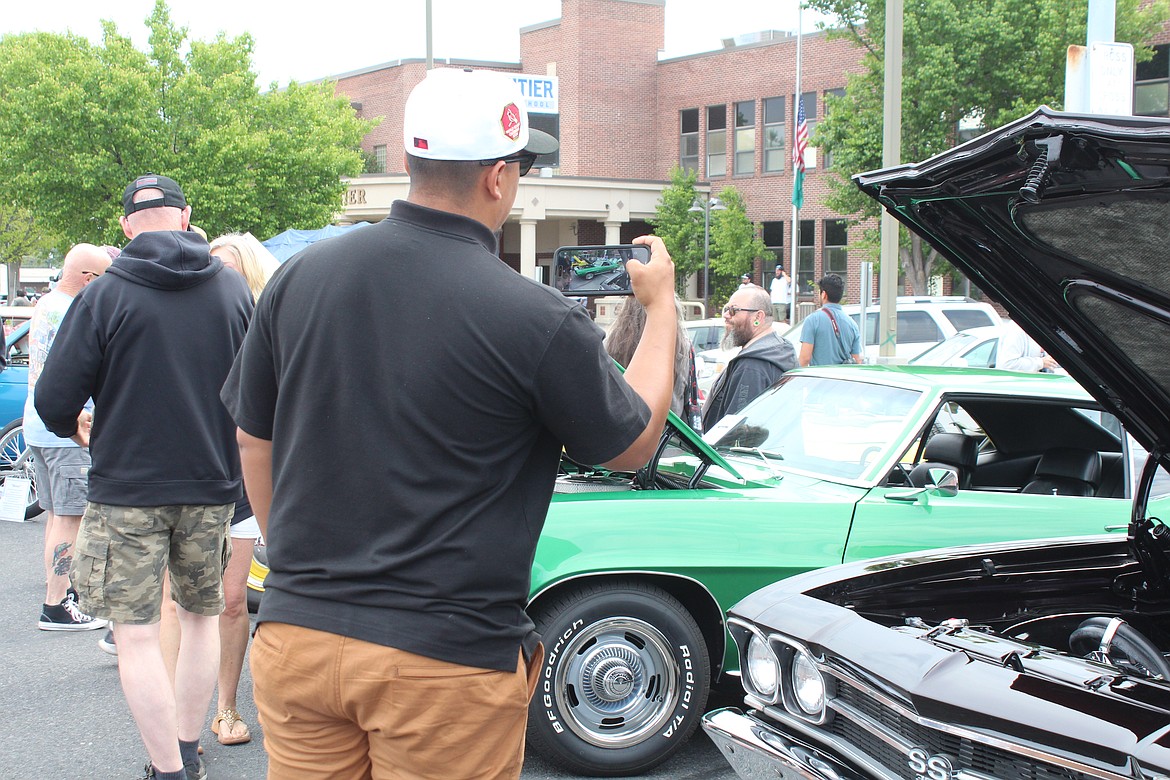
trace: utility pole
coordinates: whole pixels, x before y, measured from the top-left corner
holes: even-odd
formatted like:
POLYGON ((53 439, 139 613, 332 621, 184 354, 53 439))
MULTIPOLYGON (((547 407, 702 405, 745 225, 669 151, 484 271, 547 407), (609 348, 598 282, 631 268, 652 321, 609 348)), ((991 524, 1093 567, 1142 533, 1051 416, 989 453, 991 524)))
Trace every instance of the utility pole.
MULTIPOLYGON (((900 164, 902 83, 902 56, 903 0, 889 0, 886 6, 883 119, 883 168, 900 164)), ((898 279, 899 263, 899 222, 884 210, 881 221, 880 293, 879 326, 878 330, 879 358, 882 362, 891 362, 896 353, 898 279)))

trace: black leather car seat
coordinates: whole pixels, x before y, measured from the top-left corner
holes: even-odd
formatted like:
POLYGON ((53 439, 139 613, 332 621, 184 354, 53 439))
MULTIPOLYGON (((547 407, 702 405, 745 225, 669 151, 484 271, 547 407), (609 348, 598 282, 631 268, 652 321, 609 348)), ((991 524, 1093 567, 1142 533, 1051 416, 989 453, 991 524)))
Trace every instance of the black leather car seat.
POLYGON ((1061 447, 1050 449, 1044 453, 1037 464, 1032 480, 1023 487, 1022 493, 1073 496, 1094 496, 1100 483, 1102 468, 1100 452, 1073 448, 1061 447))
POLYGON ((924 487, 932 482, 928 471, 932 468, 948 468, 957 472, 959 489, 966 489, 970 487, 978 456, 978 438, 956 433, 936 433, 926 443, 923 454, 923 460, 911 470, 909 477, 911 484, 916 487, 924 487))

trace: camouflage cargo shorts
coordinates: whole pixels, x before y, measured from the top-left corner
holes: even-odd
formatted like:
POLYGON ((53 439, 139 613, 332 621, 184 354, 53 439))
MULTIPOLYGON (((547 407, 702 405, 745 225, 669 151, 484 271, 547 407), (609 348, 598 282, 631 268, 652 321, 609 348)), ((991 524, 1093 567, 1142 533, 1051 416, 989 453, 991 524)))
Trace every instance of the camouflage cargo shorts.
POLYGON ((229 523, 235 504, 202 506, 122 507, 90 502, 86 508, 77 538, 71 579, 84 612, 126 624, 150 624, 160 620, 163 571, 169 569, 172 599, 184 609, 197 615, 216 616, 224 609, 222 576, 230 555, 229 523))

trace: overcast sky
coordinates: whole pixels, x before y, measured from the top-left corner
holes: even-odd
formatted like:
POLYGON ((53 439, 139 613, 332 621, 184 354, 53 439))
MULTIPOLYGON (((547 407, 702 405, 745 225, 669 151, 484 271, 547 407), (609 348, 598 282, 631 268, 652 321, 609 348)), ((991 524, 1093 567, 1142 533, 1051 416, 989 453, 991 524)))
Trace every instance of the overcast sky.
MULTIPOLYGON (((387 0, 365 4, 322 3, 314 5, 266 0, 169 0, 173 22, 189 29, 189 38, 208 41, 221 31, 231 37, 248 31, 255 39, 254 62, 262 88, 271 82, 308 81, 398 59, 425 56, 425 0, 387 0)), ((522 0, 510 3, 495 3, 484 0, 432 0, 434 56, 512 62, 519 60, 519 28, 560 17, 560 0, 522 0)), ((666 49, 662 56, 675 56, 719 49, 722 39, 767 29, 796 31, 799 0, 666 0, 666 49)), ((146 21, 155 0, 10 0, 0 12, 0 34, 34 31, 70 31, 95 41, 100 40, 100 19, 110 19, 142 49, 146 49, 146 21)), ((802 23, 805 32, 814 31, 815 16, 805 11, 802 23)))

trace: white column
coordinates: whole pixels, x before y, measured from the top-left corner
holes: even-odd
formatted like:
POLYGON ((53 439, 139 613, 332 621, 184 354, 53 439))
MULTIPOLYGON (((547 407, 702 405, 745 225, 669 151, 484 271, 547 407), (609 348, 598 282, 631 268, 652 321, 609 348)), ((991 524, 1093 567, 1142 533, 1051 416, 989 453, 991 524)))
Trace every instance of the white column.
POLYGON ((620 232, 621 222, 613 221, 604 221, 605 233, 605 244, 610 245, 616 245, 621 243, 620 238, 620 232))
POLYGON ((520 221, 520 273, 528 278, 535 279, 537 242, 537 220, 521 220, 520 221))

